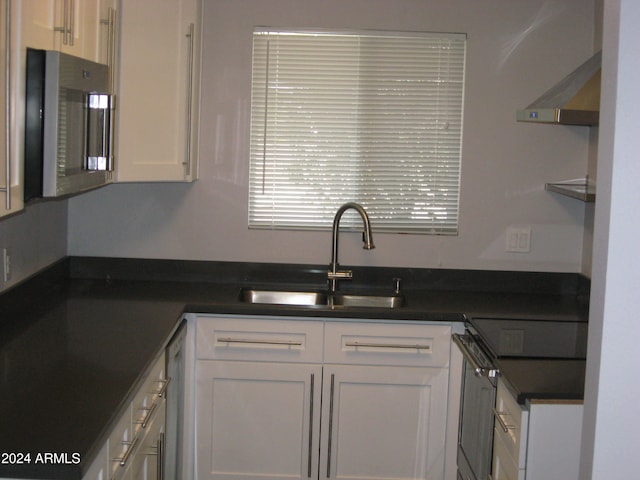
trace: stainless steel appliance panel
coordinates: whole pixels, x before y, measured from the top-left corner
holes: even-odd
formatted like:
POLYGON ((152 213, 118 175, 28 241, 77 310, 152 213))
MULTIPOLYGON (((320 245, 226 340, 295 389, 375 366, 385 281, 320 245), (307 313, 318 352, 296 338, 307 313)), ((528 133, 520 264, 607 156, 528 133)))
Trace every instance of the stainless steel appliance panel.
POLYGON ((463 480, 485 480, 490 477, 493 443, 493 409, 495 405, 496 383, 498 373, 493 367, 490 361, 470 336, 454 334, 453 339, 464 355, 462 392, 458 438, 458 450, 457 454, 458 476, 463 480))
POLYGON ((109 71, 107 66, 55 51, 27 49, 27 103, 25 157, 25 201, 37 196, 58 197, 77 193, 107 184, 112 181, 113 158, 112 153, 114 96, 109 95, 109 71), (35 178, 39 171, 42 178, 35 178))

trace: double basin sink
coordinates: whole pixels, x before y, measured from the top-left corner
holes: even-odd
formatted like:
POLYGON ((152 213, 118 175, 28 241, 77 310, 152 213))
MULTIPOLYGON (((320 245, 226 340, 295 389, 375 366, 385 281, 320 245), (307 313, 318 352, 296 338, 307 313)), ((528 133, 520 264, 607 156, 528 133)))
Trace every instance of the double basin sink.
POLYGON ((337 292, 333 293, 318 291, 277 290, 263 289, 242 289, 240 293, 240 300, 252 304, 262 304, 296 306, 317 307, 333 308, 337 307, 368 308, 401 308, 404 304, 404 298, 401 294, 379 295, 375 294, 345 293, 337 292))

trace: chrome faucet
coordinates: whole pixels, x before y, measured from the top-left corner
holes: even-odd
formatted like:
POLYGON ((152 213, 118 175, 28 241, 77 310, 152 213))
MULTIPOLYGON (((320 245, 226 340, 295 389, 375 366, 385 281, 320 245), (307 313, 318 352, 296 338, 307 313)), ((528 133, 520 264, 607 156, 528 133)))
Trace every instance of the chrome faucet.
POLYGON ((338 270, 339 266, 338 261, 338 249, 339 227, 340 220, 344 212, 349 209, 355 209, 361 216, 364 224, 363 241, 364 244, 363 249, 370 250, 376 247, 373 243, 370 222, 368 215, 362 206, 352 201, 341 206, 336 212, 333 223, 332 236, 332 254, 330 268, 327 275, 329 283, 329 290, 331 294, 336 291, 338 284, 338 280, 348 280, 352 278, 352 270, 338 270))

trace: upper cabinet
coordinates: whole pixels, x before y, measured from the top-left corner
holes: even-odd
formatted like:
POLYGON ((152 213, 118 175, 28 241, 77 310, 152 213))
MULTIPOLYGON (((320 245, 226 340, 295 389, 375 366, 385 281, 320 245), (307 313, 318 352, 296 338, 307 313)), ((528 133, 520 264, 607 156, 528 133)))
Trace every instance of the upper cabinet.
POLYGON ((115 163, 117 182, 154 181, 194 181, 197 175, 197 134, 199 90, 201 24, 201 0, 145 0, 127 1, 121 0, 119 8, 119 55, 116 92, 117 96, 116 114, 117 120, 115 163))
POLYGON ((98 61, 98 46, 100 26, 99 9, 99 0, 55 0, 54 5, 54 32, 54 49, 72 55, 95 61, 98 61))
POLYGON ((0 79, 2 114, 0 122, 0 218, 20 211, 24 206, 24 184, 23 180, 24 172, 24 166, 22 161, 24 144, 24 78, 25 58, 22 38, 21 19, 21 2, 6 0, 0 2, 0 73, 0 79))
POLYGON ((28 47, 59 51, 94 61, 101 61, 100 55, 101 47, 101 31, 105 30, 104 23, 107 19, 101 17, 101 5, 106 2, 99 0, 31 0, 27 2, 20 2, 23 37, 28 47))
POLYGON ((23 78, 20 74, 20 45, 19 28, 15 28, 17 17, 17 13, 9 0, 0 1, 0 66, 4 74, 0 76, 0 87, 2 91, 0 98, 3 113, 0 118, 0 217, 20 211, 23 207, 23 186, 22 181, 23 169, 20 155, 22 146, 18 140, 21 129, 17 128, 21 106, 16 98, 16 90, 21 88, 23 78))

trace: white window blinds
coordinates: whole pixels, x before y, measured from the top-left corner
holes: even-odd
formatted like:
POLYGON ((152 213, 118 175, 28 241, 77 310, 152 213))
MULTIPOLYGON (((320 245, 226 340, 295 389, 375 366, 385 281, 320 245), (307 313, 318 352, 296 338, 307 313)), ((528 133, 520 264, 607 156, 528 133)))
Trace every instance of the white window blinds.
MULTIPOLYGON (((253 59, 249 204, 249 226, 255 228, 286 229, 330 229, 336 209, 345 202, 355 201, 367 208, 374 230, 383 231, 444 234, 457 234, 466 38, 464 34, 368 32, 364 33, 290 32, 256 29, 253 38, 253 59)), ((345 216, 343 221, 346 226, 351 219, 345 216)))

